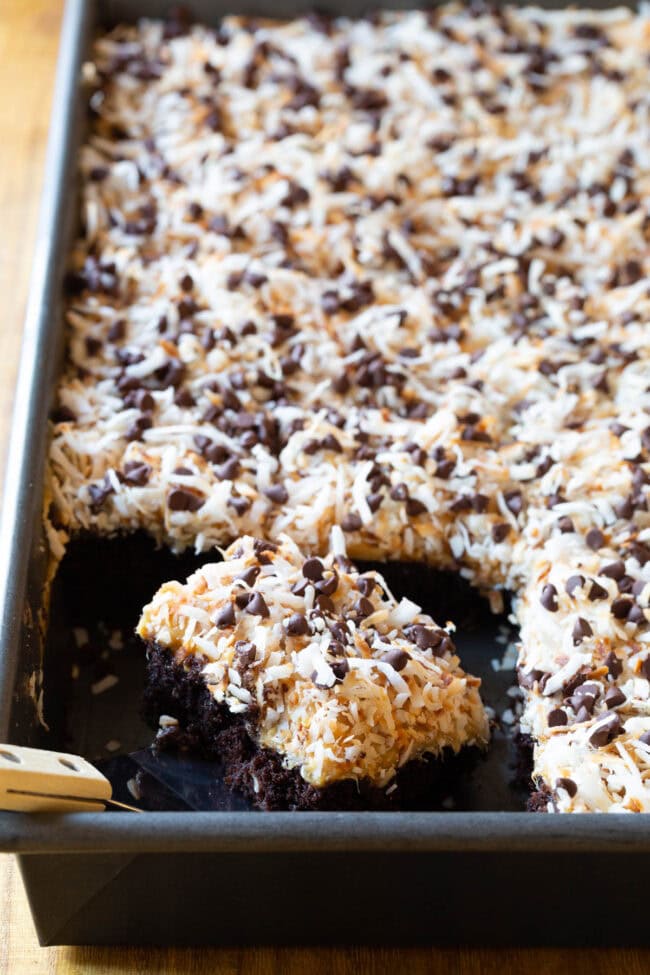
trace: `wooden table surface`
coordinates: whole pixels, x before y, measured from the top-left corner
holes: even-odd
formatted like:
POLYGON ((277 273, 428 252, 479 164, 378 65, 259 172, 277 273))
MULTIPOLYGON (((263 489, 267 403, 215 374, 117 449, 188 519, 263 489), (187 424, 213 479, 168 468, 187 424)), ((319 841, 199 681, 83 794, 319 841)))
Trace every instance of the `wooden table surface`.
MULTIPOLYGON (((421 949, 386 950, 380 949, 220 949, 208 950, 170 949, 38 948, 19 873, 12 857, 0 856, 0 975, 39 975, 43 973, 113 973, 119 975, 129 973, 230 973, 335 975, 345 972, 367 975, 380 972, 437 973, 455 975, 516 973, 588 973, 592 975, 639 975, 650 971, 650 952, 632 949, 604 951, 421 949)), ((0 471, 4 475, 4 461, 40 191, 44 175, 43 165, 62 4, 62 0, 0 0, 0 292, 3 314, 0 327, 0 471)), ((643 880, 639 877, 639 896, 643 896, 643 880)))

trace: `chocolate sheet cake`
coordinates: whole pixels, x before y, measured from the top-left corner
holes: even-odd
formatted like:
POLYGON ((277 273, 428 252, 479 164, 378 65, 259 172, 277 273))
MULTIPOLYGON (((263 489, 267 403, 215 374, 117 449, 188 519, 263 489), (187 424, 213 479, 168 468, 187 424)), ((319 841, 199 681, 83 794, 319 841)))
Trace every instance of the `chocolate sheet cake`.
POLYGON ((501 592, 509 590, 520 631, 519 678, 526 697, 521 730, 534 739, 535 806, 558 812, 650 810, 650 599, 648 250, 650 185, 648 11, 560 11, 451 5, 430 11, 388 12, 357 20, 307 17, 286 22, 231 17, 212 30, 181 19, 119 28, 99 38, 86 74, 92 123, 81 157, 83 231, 71 258, 69 356, 53 427, 48 525, 53 555, 60 558, 69 537, 84 530, 104 535, 145 530, 167 547, 208 551, 246 536, 294 544, 307 557, 326 557, 333 532, 343 533, 348 558, 415 561, 459 571, 498 606, 501 592))

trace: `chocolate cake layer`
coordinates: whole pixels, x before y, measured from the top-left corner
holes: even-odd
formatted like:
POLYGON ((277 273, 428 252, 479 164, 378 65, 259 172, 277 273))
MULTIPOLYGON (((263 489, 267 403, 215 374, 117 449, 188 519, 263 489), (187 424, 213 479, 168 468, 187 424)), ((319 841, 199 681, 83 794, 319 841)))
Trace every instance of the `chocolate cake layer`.
POLYGON ((178 720, 157 733, 156 747, 160 749, 187 749, 219 763, 218 774, 223 774, 227 785, 246 797, 255 807, 266 810, 390 810, 440 807, 455 779, 466 772, 480 757, 480 749, 467 749, 459 756, 450 751, 442 757, 412 761, 399 770, 389 787, 380 789, 365 781, 341 781, 323 788, 315 788, 305 781, 297 768, 287 769, 277 753, 257 745, 249 733, 250 716, 232 714, 225 705, 216 704, 201 675, 201 661, 195 658, 184 664, 174 662, 167 650, 149 642, 147 646, 147 678, 143 701, 144 716, 152 726, 158 727, 161 716, 166 715, 178 720))

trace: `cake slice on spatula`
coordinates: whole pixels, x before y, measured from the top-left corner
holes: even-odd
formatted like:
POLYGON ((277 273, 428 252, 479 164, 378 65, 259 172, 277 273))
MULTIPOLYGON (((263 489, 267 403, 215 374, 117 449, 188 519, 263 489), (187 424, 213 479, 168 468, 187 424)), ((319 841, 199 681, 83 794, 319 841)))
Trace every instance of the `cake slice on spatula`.
POLYGON ((223 561, 207 563, 184 582, 165 583, 143 611, 137 630, 147 647, 148 675, 144 706, 149 717, 160 723, 159 744, 173 738, 220 761, 228 783, 263 808, 383 808, 427 796, 440 780, 445 758, 468 746, 486 746, 489 736, 488 720, 479 693, 480 680, 463 673, 450 635, 451 625, 443 629, 408 599, 396 600, 378 572, 360 573, 344 554, 343 535, 334 528, 331 550, 324 558, 306 557, 287 536, 274 543, 244 535, 225 551, 223 561))

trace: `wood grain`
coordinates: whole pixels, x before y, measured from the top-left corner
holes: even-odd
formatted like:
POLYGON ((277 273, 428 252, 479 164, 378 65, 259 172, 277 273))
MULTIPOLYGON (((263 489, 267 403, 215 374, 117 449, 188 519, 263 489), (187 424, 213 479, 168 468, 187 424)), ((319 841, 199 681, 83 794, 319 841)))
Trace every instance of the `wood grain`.
MULTIPOLYGON (((58 948, 38 948, 17 866, 11 857, 0 857, 0 975, 84 975, 88 973, 124 975, 223 973, 261 975, 319 975, 394 973, 455 975, 527 973, 610 975, 642 975, 650 970, 650 952, 638 950, 534 950, 402 949, 225 949, 221 950, 58 948)), ((0 468, 3 472, 7 438, 40 191, 62 0, 0 0, 0 297, 3 305, 0 323, 0 468)), ((561 902, 560 880, 557 909, 568 909, 561 902)), ((603 878, 604 895, 614 897, 603 878)), ((495 909, 494 923, 498 926, 498 901, 495 909)), ((639 877, 639 897, 644 882, 639 877)))

